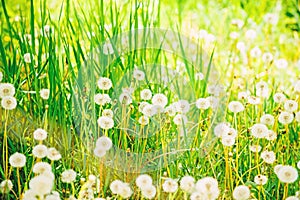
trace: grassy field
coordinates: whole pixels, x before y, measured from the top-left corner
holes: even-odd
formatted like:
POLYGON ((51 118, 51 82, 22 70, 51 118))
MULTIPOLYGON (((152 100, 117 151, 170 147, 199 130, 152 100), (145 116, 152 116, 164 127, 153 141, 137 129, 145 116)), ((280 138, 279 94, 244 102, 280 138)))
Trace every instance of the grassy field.
POLYGON ((300 200, 300 108, 300 26, 299 22, 300 4, 298 0, 282 1, 214 0, 187 1, 179 0, 84 0, 47 1, 23 0, 1 0, 0 19, 0 123, 1 162, 0 167, 0 199, 48 200, 67 199, 123 199, 214 200, 219 199, 300 200))

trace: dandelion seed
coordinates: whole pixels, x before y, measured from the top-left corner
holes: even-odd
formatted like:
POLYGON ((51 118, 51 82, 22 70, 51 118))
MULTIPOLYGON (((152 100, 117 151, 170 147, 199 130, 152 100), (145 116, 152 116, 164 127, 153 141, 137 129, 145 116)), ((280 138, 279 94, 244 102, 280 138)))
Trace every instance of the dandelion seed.
POLYGON ((150 100, 152 97, 152 93, 150 89, 143 89, 140 94, 141 99, 144 100, 150 100))
POLYGON ((218 137, 222 137, 222 135, 227 135, 228 132, 229 134, 230 128, 228 124, 224 122, 222 122, 215 126, 214 130, 214 134, 218 137))
POLYGON ((122 187, 121 186, 121 190, 119 194, 121 197, 127 199, 132 196, 133 192, 127 183, 124 183, 122 187))
POLYGON ((42 99, 47 100, 49 99, 50 94, 50 90, 48 89, 41 89, 39 93, 42 99))
POLYGON ((143 174, 139 176, 136 179, 136 184, 139 188, 143 190, 143 189, 152 185, 152 179, 149 175, 145 174, 143 174))
POLYGON ((181 126, 181 125, 185 125, 187 122, 188 121, 186 116, 182 114, 177 114, 173 119, 174 124, 181 126))
POLYGON ((265 63, 269 64, 273 59, 273 57, 272 53, 268 52, 267 52, 262 55, 262 59, 265 63))
POLYGON ((228 108, 231 112, 238 113, 244 111, 245 108, 241 102, 237 101, 232 101, 228 104, 228 108))
POLYGON ((165 181, 162 186, 164 192, 169 193, 173 193, 177 191, 178 187, 178 185, 176 181, 170 178, 166 180, 165 181))
POLYGON ((260 57, 262 52, 261 52, 260 48, 256 46, 256 48, 255 46, 252 50, 251 48, 250 54, 252 58, 256 58, 260 57))
POLYGON ((13 97, 15 93, 15 88, 13 84, 7 83, 0 83, 0 98, 6 97, 8 96, 13 97))
POLYGON ((42 174, 46 172, 51 172, 52 168, 51 165, 45 162, 38 162, 34 164, 33 169, 32 169, 35 174, 42 174))
POLYGON ((36 194, 34 195, 43 196, 50 193, 53 187, 53 179, 52 179, 48 177, 43 174, 38 176, 37 176, 31 179, 29 183, 29 188, 32 189, 30 190, 36 194))
POLYGON ((145 105, 142 111, 143 114, 148 117, 153 117, 151 116, 155 115, 155 111, 153 107, 154 106, 150 104, 146 104, 148 105, 145 105))
POLYGON ((167 105, 168 101, 167 97, 163 94, 155 94, 152 98, 152 104, 155 105, 161 106, 163 108, 167 105))
POLYGON ((266 114, 262 116, 261 115, 260 122, 261 123, 266 125, 270 125, 270 126, 274 125, 274 120, 275 122, 274 116, 273 116, 270 114, 266 114))
POLYGON ((98 147, 97 146, 94 150, 94 155, 100 158, 101 158, 106 155, 106 150, 102 148, 98 147))
POLYGON ((265 162, 269 164, 271 164, 275 162, 276 158, 276 156, 274 152, 272 151, 264 151, 261 153, 261 157, 264 161, 265 162))
POLYGON ((242 185, 235 187, 235 188, 233 192, 233 198, 236 200, 246 200, 250 198, 251 192, 250 194, 250 190, 247 186, 243 185, 242 185))
POLYGON ((48 149, 45 145, 39 144, 40 145, 35 145, 37 146, 33 147, 32 153, 35 157, 39 158, 43 158, 47 156, 48 152, 48 149))
POLYGON ((293 121, 294 117, 292 113, 283 111, 283 112, 280 113, 278 119, 278 120, 281 124, 285 125, 289 124, 293 121))
POLYGON ((124 92, 119 96, 119 100, 121 104, 123 104, 128 105, 132 103, 132 99, 130 94, 128 93, 124 93, 124 92))
POLYGON ((274 65, 279 69, 286 69, 288 66, 288 62, 284 59, 279 59, 274 61, 274 65))
POLYGON ((110 185, 110 189, 112 192, 112 194, 119 194, 121 190, 122 186, 123 188, 124 183, 122 181, 118 180, 114 180, 110 185))
POLYGON ((40 128, 36 129, 33 133, 34 139, 40 141, 42 141, 46 139, 47 137, 47 132, 43 129, 40 128))
POLYGON ((75 181, 76 177, 76 175, 77 175, 75 171, 71 169, 67 170, 65 170, 61 175, 61 181, 65 183, 70 183, 74 181, 75 181))
POLYGON ((252 105, 257 105, 261 103, 260 99, 257 97, 253 96, 249 96, 247 99, 248 103, 252 105))
POLYGON ((25 166, 26 160, 26 156, 24 154, 16 152, 15 154, 14 152, 14 154, 10 156, 9 161, 10 165, 13 167, 17 168, 21 168, 25 166))
POLYGON ((53 148, 50 148, 48 149, 47 158, 52 161, 56 161, 60 159, 61 159, 62 156, 61 156, 60 152, 56 150, 56 149, 52 147, 53 148))
POLYGON ((141 192, 142 196, 146 198, 147 199, 153 199, 156 195, 156 190, 155 186, 151 185, 144 187, 141 192))
POLYGON ((222 136, 222 137, 221 141, 224 146, 229 146, 227 147, 232 146, 233 146, 235 142, 235 138, 231 136, 222 136))
POLYGON ((276 133, 272 130, 268 130, 267 135, 265 137, 267 140, 272 141, 276 139, 277 137, 277 133, 276 133))
POLYGON ((143 71, 136 69, 135 69, 133 73, 133 76, 136 80, 141 81, 145 79, 145 73, 143 71))
POLYGON ((195 186, 195 179, 191 176, 184 176, 180 181, 180 187, 184 192, 191 193, 193 190, 195 186))
POLYGON ((284 107, 285 111, 289 112, 293 112, 297 110, 298 108, 298 103, 296 101, 292 100, 287 100, 286 102, 285 100, 284 107))
POLYGON ((204 110, 208 109, 210 107, 210 103, 208 99, 204 98, 200 98, 198 99, 197 99, 196 103, 196 107, 199 109, 204 110))
POLYGON ((256 153, 260 152, 262 148, 260 145, 251 145, 250 147, 250 151, 256 153))
POLYGON ((110 129, 114 127, 114 123, 113 119, 109 118, 111 117, 102 116, 100 117, 99 117, 97 121, 100 128, 105 129, 110 129))
POLYGON ((298 173, 296 169, 294 167, 287 165, 283 166, 282 166, 278 169, 277 173, 276 173, 279 180, 284 183, 292 183, 296 181, 298 177, 298 173))
POLYGON ((186 100, 179 100, 179 101, 175 103, 175 107, 177 112, 182 113, 183 113, 183 114, 188 112, 190 108, 190 105, 188 101, 186 100))
POLYGON ((107 94, 99 94, 101 93, 97 94, 94 96, 94 100, 96 104, 102 106, 106 104, 111 102, 111 99, 109 95, 107 94))
POLYGON ((267 135, 268 129, 266 126, 267 125, 261 124, 256 124, 252 126, 251 129, 251 135, 256 138, 263 138, 267 135))
POLYGON ((257 83, 256 86, 256 94, 258 97, 262 97, 267 98, 269 95, 269 89, 267 83, 263 81, 261 81, 257 83))
POLYGON ((111 139, 105 136, 101 136, 101 137, 97 139, 96 143, 96 147, 104 149, 106 151, 107 151, 112 147, 112 143, 111 139))
POLYGON ((195 189, 196 189, 196 191, 203 195, 204 199, 214 200, 217 199, 220 193, 220 191, 218 187, 218 181, 215 179, 211 177, 206 177, 204 178, 203 178, 198 181, 197 181, 195 189))
POLYGON ((254 182, 258 185, 265 185, 267 183, 268 179, 266 176, 262 175, 257 175, 256 177, 255 175, 254 182))
POLYGON ((13 187, 13 185, 11 181, 12 180, 3 180, 0 184, 0 193, 5 193, 3 194, 8 193, 12 190, 13 187))
POLYGON ((16 98, 14 97, 8 96, 4 96, 6 97, 3 97, 1 101, 1 105, 4 109, 8 110, 12 110, 16 108, 17 104, 16 98))
POLYGON ((109 90, 112 86, 112 81, 108 78, 104 77, 100 77, 98 81, 97 80, 97 85, 100 90, 109 90))
POLYGON ((286 99, 285 95, 282 93, 275 93, 273 97, 274 101, 274 102, 279 103, 283 103, 286 99))

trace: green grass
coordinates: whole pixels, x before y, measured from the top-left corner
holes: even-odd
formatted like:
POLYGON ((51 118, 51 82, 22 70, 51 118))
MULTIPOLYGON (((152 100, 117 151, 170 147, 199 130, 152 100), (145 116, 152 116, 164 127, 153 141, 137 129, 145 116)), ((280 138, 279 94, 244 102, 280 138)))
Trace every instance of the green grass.
POLYGON ((284 109, 284 105, 276 103, 273 97, 275 93, 282 92, 287 98, 300 103, 299 94, 294 90, 293 83, 299 79, 299 33, 291 30, 286 26, 287 18, 285 14, 285 1, 218 1, 147 1, 130 0, 126 1, 99 0, 91 1, 69 0, 60 2, 52 1, 20 1, 14 2, 2 0, 0 15, 0 70, 3 74, 2 83, 12 83, 16 89, 17 108, 11 111, 0 108, 1 127, 0 132, 1 155, 0 180, 11 179, 14 190, 6 194, 0 194, 0 199, 18 199, 29 187, 29 180, 35 176, 31 167, 40 160, 33 157, 32 148, 39 143, 33 139, 33 131, 40 127, 48 131, 48 137, 43 143, 48 147, 54 147, 63 155, 61 160, 53 162, 46 158, 41 159, 50 163, 55 177, 54 190, 60 193, 61 199, 67 199, 71 194, 79 199, 79 193, 84 190, 82 177, 87 179, 90 174, 96 175, 101 180, 101 190, 94 193, 95 197, 111 197, 116 200, 122 197, 113 194, 109 186, 116 178, 129 183, 134 192, 130 199, 142 199, 142 195, 135 183, 136 177, 142 173, 150 174, 157 191, 155 199, 189 199, 190 195, 179 189, 173 195, 163 191, 163 184, 166 178, 172 178, 178 181, 185 175, 193 176, 197 180, 209 176, 218 180, 220 193, 217 199, 233 199, 233 189, 239 185, 247 185, 251 191, 251 199, 284 199, 300 190, 299 179, 288 185, 280 182, 273 168, 278 164, 290 165, 296 168, 300 159, 299 138, 300 126, 296 120, 286 126, 278 121, 278 116, 284 109), (151 126, 140 126, 138 120, 142 115, 138 110, 141 100, 140 91, 147 88, 154 93, 163 93, 168 97, 168 105, 180 99, 188 99, 191 106, 188 116, 191 122, 185 126, 190 131, 184 131, 182 137, 177 136, 181 129, 173 123, 173 116, 157 115, 151 118, 151 126), (259 123, 261 115, 269 113, 275 117, 275 125, 267 127, 277 133, 277 139, 273 141, 251 137, 250 129, 255 123, 259 123), (198 110, 194 104, 198 98, 211 96, 208 91, 209 87, 217 83, 224 86, 224 91, 220 97, 220 107, 216 109, 198 110), (238 138, 232 147, 225 147, 213 132, 214 125, 224 121, 228 122, 238 131, 238 138), (270 91, 267 98, 261 98, 260 105, 252 105, 245 99, 238 99, 239 92, 248 90, 254 97, 256 90, 255 85, 260 81, 267 81, 270 91), (115 146, 102 158, 97 158, 93 153, 96 141, 101 135, 107 135, 115 146), (163 77, 157 66, 166 66, 176 71, 179 61, 186 71, 172 78, 171 82, 174 88, 164 86, 163 77), (115 127, 107 131, 102 129, 96 123, 104 109, 113 109, 115 127), (263 150, 275 151, 276 161, 272 164, 267 164, 256 154, 250 151, 249 147, 254 144, 261 144, 263 150), (16 175, 18 171, 7 163, 8 157, 16 152, 23 153, 27 159, 26 166, 20 169, 20 176, 16 175), (133 94, 133 102, 129 105, 122 105, 119 101, 119 96, 122 92, 122 87, 135 87, 133 94), (256 46, 260 47, 262 53, 271 52, 274 58, 271 63, 264 63, 262 56, 255 58, 251 57, 251 50, 256 46), (72 184, 62 183, 60 176, 65 169, 72 169, 78 173, 76 179, 72 184), (95 93, 105 93, 110 95, 112 102, 103 106, 95 105, 94 99, 95 93), (100 90, 96 82, 100 76, 111 78, 113 87, 108 91, 100 90), (215 36, 216 40, 210 43, 200 38, 194 38, 195 33, 203 29, 215 36), (238 100, 245 106, 245 110, 235 114, 230 111, 228 103, 238 100), (267 24, 263 17, 268 13, 277 13, 280 19, 276 25, 267 24), (133 71, 136 66, 145 72, 145 80, 140 82, 133 79, 133 71), (262 186, 255 184, 254 177, 260 173, 268 177, 268 182, 262 186), (117 51, 122 45, 120 38, 122 34, 127 36, 129 50, 117 51), (112 55, 104 55, 103 50, 103 43, 111 43, 114 51, 112 55), (281 58, 288 60, 288 68, 278 69, 275 61, 281 58), (257 37, 252 41, 245 36, 248 29, 256 29, 257 37), (44 88, 50 89, 49 99, 43 100, 38 92, 44 88), (178 40, 178 46, 172 51, 164 49, 165 45, 178 40), (247 47, 244 54, 237 49, 237 42, 244 42, 247 47), (240 29, 230 23, 235 19, 239 19, 245 23, 240 29), (26 64, 23 57, 24 53, 30 53, 32 62, 26 64), (154 134, 146 139, 139 138, 133 133, 154 134), (204 73, 204 81, 196 80, 194 75, 199 72, 204 73), (191 46, 186 47, 186 39, 191 37, 196 49, 191 46), (235 40, 230 37, 231 32, 236 32, 240 35, 235 40), (47 24, 51 27, 49 34, 42 30, 47 24), (157 28, 158 32, 142 29, 147 27, 157 28), (174 30, 175 35, 168 35, 167 30, 174 30), (141 29, 138 35, 134 34, 135 29, 141 29), (178 151, 175 155, 171 153, 174 149, 178 151), (19 180, 22 188, 18 188, 19 180), (147 153, 152 153, 150 159, 147 153))

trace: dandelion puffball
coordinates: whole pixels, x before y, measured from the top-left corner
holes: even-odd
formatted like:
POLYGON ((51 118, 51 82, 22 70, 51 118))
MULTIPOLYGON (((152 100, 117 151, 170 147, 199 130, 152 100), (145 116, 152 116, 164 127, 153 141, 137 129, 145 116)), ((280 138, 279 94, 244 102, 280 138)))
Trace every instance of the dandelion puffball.
POLYGON ((24 154, 16 152, 15 154, 14 152, 14 154, 10 156, 9 160, 9 164, 10 163, 12 167, 20 168, 25 166, 26 160, 26 156, 24 154))

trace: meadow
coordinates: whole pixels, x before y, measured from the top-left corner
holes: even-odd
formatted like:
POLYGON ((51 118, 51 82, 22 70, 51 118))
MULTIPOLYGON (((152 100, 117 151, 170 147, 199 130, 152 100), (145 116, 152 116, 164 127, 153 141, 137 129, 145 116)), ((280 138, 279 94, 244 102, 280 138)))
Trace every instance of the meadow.
POLYGON ((105 200, 120 199, 193 200, 276 200, 300 200, 300 107, 300 22, 300 2, 296 0, 261 1, 239 0, 173 0, 67 0, 63 1, 45 0, 1 0, 0 17, 0 145, 0 199, 44 200, 82 200, 86 199, 105 200))

